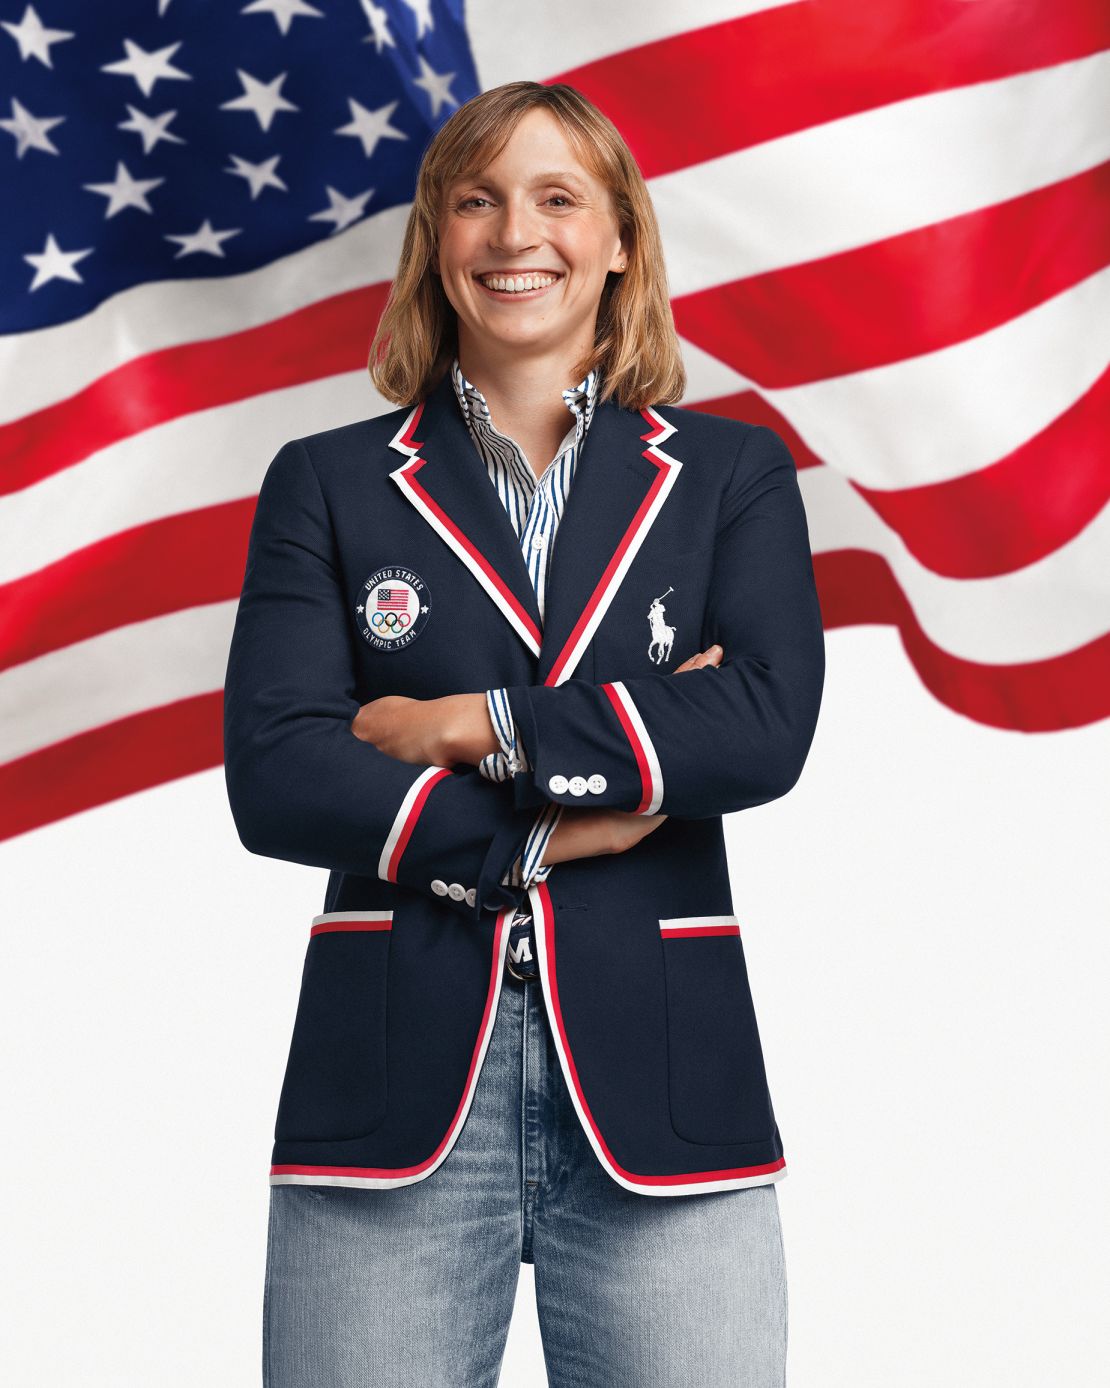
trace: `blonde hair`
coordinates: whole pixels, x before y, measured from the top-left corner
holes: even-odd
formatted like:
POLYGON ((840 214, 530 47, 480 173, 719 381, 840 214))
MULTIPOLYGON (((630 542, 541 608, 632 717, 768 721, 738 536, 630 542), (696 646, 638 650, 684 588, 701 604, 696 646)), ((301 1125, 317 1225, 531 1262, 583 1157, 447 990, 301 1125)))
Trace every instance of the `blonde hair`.
POLYGON ((396 275, 370 348, 368 370, 377 391, 396 405, 414 405, 440 382, 458 348, 457 316, 434 269, 438 247, 438 226, 447 188, 457 179, 479 172, 502 151, 524 113, 539 106, 557 117, 583 164, 608 188, 621 233, 629 248, 626 270, 608 273, 601 297, 592 352, 574 368, 574 382, 596 367, 599 373, 599 399, 613 398, 623 407, 638 410, 652 404, 676 403, 685 391, 686 377, 671 309, 660 232, 647 185, 632 154, 616 127, 594 104, 570 85, 515 81, 484 91, 460 106, 436 132, 423 156, 396 275))

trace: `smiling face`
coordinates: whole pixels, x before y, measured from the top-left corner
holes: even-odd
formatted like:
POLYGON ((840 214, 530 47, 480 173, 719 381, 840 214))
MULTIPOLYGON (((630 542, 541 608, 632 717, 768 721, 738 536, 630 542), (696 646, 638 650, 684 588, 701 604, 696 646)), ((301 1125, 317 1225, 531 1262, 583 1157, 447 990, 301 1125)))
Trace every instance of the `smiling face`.
POLYGON ((621 269, 628 259, 607 187, 580 162, 558 120, 543 108, 533 108, 521 118, 504 149, 479 175, 449 184, 438 224, 438 269, 446 296, 457 313, 461 354, 501 360, 524 351, 574 358, 584 357, 592 348, 599 304, 608 271, 621 269))

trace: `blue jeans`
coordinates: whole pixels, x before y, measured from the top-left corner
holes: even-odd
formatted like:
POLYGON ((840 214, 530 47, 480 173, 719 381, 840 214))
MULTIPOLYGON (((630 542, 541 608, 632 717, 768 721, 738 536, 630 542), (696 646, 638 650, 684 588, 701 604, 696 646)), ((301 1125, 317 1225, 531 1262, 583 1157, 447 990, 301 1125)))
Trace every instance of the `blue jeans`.
POLYGON ((534 1263, 537 1308, 549 1384, 564 1388, 781 1388, 785 1383, 788 1293, 775 1183, 725 1191, 658 1198, 624 1189, 601 1167, 578 1121, 559 1066, 539 981, 518 981, 505 973, 493 1032, 469 1113, 453 1150, 430 1176, 411 1185, 382 1190, 289 1184, 271 1186, 263 1320, 263 1381, 266 1388, 479 1388, 497 1384, 522 1262, 534 1263))

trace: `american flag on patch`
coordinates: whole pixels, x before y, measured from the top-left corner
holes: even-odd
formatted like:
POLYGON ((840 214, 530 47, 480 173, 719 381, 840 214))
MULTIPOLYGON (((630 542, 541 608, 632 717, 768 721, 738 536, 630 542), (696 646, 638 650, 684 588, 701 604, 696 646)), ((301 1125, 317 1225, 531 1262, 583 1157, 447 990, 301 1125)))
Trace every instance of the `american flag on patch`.
POLYGON ((418 162, 433 130, 473 93, 511 79, 571 82, 622 129, 650 184, 667 251, 673 307, 690 374, 685 404, 770 425, 788 440, 799 466, 826 625, 896 626, 912 670, 946 706, 984 725, 1028 731, 1074 728, 1110 713, 1110 117, 1110 7, 1102 0, 805 0, 792 3, 501 4, 498 0, 113 0, 0 0, 0 141, 6 209, 0 221, 0 838, 221 762, 222 681, 258 484, 281 442, 391 408, 368 384, 366 352, 395 267, 418 162))
POLYGON ((402 610, 407 610, 408 604, 408 589, 401 589, 379 588, 377 592, 377 605, 379 609, 402 610))

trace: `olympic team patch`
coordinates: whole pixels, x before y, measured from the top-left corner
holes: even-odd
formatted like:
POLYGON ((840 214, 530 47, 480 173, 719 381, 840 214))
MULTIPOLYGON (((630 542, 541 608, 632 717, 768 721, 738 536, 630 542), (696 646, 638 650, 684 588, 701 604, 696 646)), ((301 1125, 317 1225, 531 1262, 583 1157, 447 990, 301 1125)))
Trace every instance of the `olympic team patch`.
POLYGON ((419 635, 427 622, 430 610, 430 595, 426 584, 421 577, 409 568, 401 566, 387 566, 379 569, 369 576, 363 584, 356 613, 361 633, 368 644, 379 650, 396 650, 406 646, 419 635))

